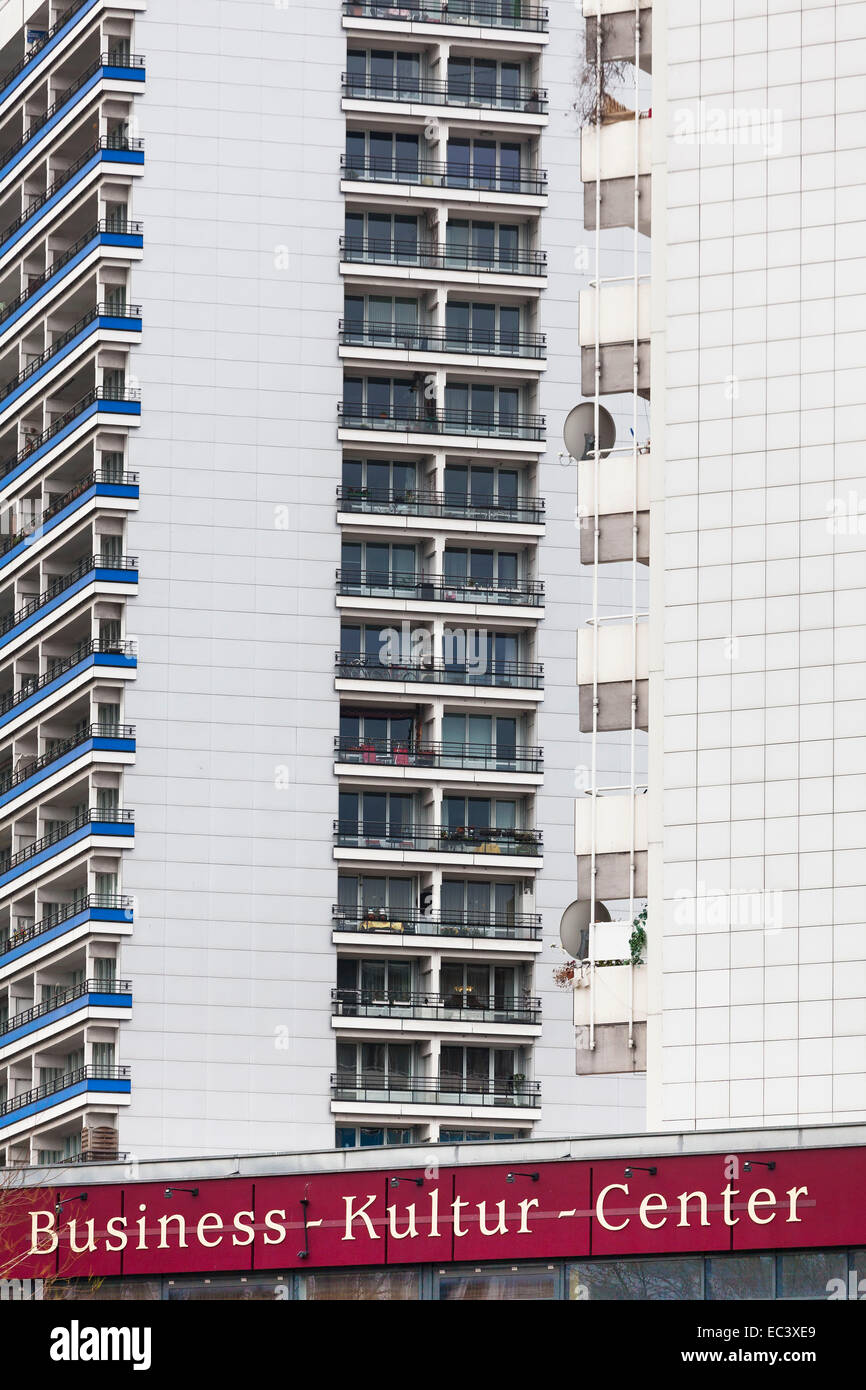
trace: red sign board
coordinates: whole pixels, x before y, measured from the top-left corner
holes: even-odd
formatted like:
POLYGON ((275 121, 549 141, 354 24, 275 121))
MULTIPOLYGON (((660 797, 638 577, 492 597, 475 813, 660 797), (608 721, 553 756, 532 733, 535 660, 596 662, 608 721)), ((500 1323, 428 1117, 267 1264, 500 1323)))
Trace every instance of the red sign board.
POLYGON ((90 1186, 85 1189, 12 1189, 2 1224, 3 1277, 71 1277, 433 1263, 743 1250, 866 1244, 866 1148, 838 1148, 762 1154, 760 1159, 727 1155, 552 1162, 512 1169, 503 1164, 417 1169, 395 1169, 362 1172, 185 1181, 178 1187, 147 1183, 90 1186))

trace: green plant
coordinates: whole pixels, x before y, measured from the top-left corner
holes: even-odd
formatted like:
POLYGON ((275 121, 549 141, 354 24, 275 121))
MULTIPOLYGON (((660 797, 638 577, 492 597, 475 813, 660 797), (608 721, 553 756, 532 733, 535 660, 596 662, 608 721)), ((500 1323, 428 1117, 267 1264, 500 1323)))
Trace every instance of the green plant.
POLYGON ((646 905, 636 917, 633 922, 633 929, 629 942, 632 965, 645 964, 643 957, 647 946, 647 934, 646 930, 647 916, 647 908, 646 905))

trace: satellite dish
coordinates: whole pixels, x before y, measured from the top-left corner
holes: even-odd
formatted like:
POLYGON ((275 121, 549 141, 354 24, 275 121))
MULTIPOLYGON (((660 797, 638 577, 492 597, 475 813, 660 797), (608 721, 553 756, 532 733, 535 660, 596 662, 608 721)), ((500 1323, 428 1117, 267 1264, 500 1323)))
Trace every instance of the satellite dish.
POLYGON ((604 904, 598 900, 594 905, 594 915, 592 914, 590 900, 576 900, 566 910, 562 918, 560 928, 560 940, 567 953, 575 960, 587 959, 589 955, 589 929, 591 921, 600 922, 610 921, 610 913, 604 904))
MULTIPOLYGON (((569 454, 575 459, 584 460, 593 456, 595 445, 594 435, 595 429, 595 408, 593 402, 585 401, 571 410, 565 421, 563 432, 564 443, 569 454)), ((616 440, 616 430, 613 418, 606 408, 599 406, 600 458, 606 458, 614 447, 616 440)))

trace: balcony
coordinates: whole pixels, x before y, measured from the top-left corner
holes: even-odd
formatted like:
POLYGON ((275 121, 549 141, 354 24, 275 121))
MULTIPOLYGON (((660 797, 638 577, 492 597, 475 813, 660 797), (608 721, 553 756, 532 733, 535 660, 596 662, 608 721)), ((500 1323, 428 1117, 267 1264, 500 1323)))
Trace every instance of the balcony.
MULTIPOLYGON (((634 0, 601 0, 602 28, 602 63, 634 62, 636 51, 639 51, 639 66, 644 71, 652 73, 652 0, 639 0, 637 8, 634 0), (639 12, 639 50, 636 50, 635 24, 636 8, 639 12)), ((597 52, 597 19, 599 12, 599 0, 583 0, 583 14, 586 19, 586 57, 591 64, 595 64, 597 52)))
POLYGON ((347 324, 345 320, 339 320, 339 343, 341 347, 359 347, 406 355, 411 362, 412 354, 431 355, 473 355, 477 357, 500 357, 539 360, 546 358, 546 336, 540 333, 481 332, 477 330, 430 326, 408 328, 395 324, 379 323, 347 324))
POLYGON ((645 789, 637 788, 634 796, 628 788, 599 788, 596 794, 579 797, 575 803, 575 847, 578 875, 578 896, 583 899, 621 901, 634 896, 646 897, 647 888, 647 855, 648 843, 647 800, 645 789))
POLYGON ((650 334, 651 312, 649 278, 643 275, 636 286, 631 277, 603 283, 600 294, 596 286, 579 292, 579 339, 581 350, 581 389, 584 396, 591 398, 595 395, 595 363, 596 317, 600 352, 599 394, 626 393, 635 390, 634 346, 635 332, 638 340, 637 394, 646 399, 650 397, 650 334))
POLYGON ((618 449, 596 463, 591 457, 578 460, 578 494, 580 514, 580 558, 582 564, 594 564, 596 556, 595 529, 596 511, 598 516, 598 563, 606 563, 633 560, 633 511, 637 511, 638 534, 636 558, 645 564, 649 559, 649 529, 650 451, 647 443, 638 448, 636 455, 630 450, 618 449))
POLYGON ((41 774, 50 776, 89 752, 121 752, 132 754, 135 750, 135 725, 108 725, 92 724, 73 736, 60 741, 56 747, 20 767, 13 773, 0 777, 0 810, 4 809, 14 796, 30 788, 27 784, 35 784, 45 779, 41 774))
MULTIPOLYGON (((406 743, 366 739, 362 744, 335 737, 335 762, 345 765, 396 767, 409 767, 421 769, 453 769, 538 774, 542 773, 543 753, 540 748, 528 746, 518 748, 500 749, 489 745, 425 741, 418 747, 409 747, 406 743)), ((3 789, 0 783, 0 795, 3 789)))
POLYGON ((25 847, 12 854, 7 851, 0 854, 0 888, 8 886, 23 872, 36 867, 53 854, 71 848, 88 835, 130 838, 134 835, 134 814, 133 810, 114 808, 107 809, 93 808, 83 810, 67 821, 53 823, 51 830, 25 847))
POLYGON ((416 79, 382 78, 368 74, 364 76, 342 73, 342 91, 344 100, 369 101, 421 105, 427 111, 430 106, 453 106, 525 114, 546 114, 548 110, 547 91, 536 87, 494 85, 485 90, 479 83, 472 84, 452 78, 446 81, 423 78, 416 79))
POLYGON ((402 1080, 366 1074, 346 1075, 334 1072, 331 1077, 331 1096, 334 1101, 435 1106, 509 1107, 536 1108, 540 1105, 540 1083, 533 1081, 470 1081, 442 1078, 438 1081, 408 1078, 402 1080))
POLYGON ((337 571, 337 585, 339 595, 430 603, 487 604, 539 608, 544 606, 544 582, 537 580, 457 579, 392 572, 390 575, 375 571, 344 568, 337 571))
POLYGON ((338 514, 430 518, 538 526, 545 523, 545 499, 529 497, 524 499, 476 502, 464 495, 420 489, 397 490, 385 488, 342 486, 337 487, 338 514))
POLYGON ((47 59, 77 23, 85 17, 81 11, 92 9, 91 0, 73 0, 51 26, 29 48, 27 53, 16 64, 0 77, 0 103, 7 101, 17 87, 27 78, 43 65, 47 59))
POLYGON ((100 80, 107 77, 127 81, 144 82, 144 57, 123 53, 108 52, 101 55, 86 68, 67 89, 62 92, 15 143, 0 153, 0 181, 8 177, 13 167, 47 135, 52 132, 71 110, 77 97, 84 96, 96 86, 100 80))
POLYGON ((7 484, 18 478, 27 467, 43 462, 50 449, 63 442, 86 422, 104 412, 122 417, 122 423, 131 423, 140 416, 140 391, 135 388, 107 388, 97 387, 88 393, 39 433, 31 435, 16 455, 0 462, 0 483, 7 484))
POLYGON ((7 1127, 49 1108, 88 1092, 100 1092, 116 1096, 129 1096, 131 1087, 129 1066, 110 1066, 99 1064, 90 1064, 65 1073, 53 1080, 33 1088, 0 1104, 0 1127, 7 1127))
POLYGON ((507 941, 539 941, 541 936, 541 914, 507 914, 442 911, 425 915, 415 911, 403 912, 382 907, 351 907, 337 904, 332 907, 332 918, 335 932, 370 935, 405 936, 411 935, 491 939, 507 941))
POLYGON ((138 580, 137 557, 121 556, 104 557, 91 555, 82 558, 70 572, 53 580, 43 592, 35 596, 20 608, 0 618, 0 643, 13 634, 17 635, 56 607, 59 602, 97 581, 135 584, 138 580))
POLYGON ((597 731, 613 731, 630 730, 632 722, 632 682, 634 677, 635 727, 646 732, 648 728, 648 626, 646 622, 638 623, 634 632, 630 622, 600 624, 597 635, 589 626, 578 631, 577 675, 579 695, 580 732, 591 732, 593 727, 593 695, 599 700, 595 717, 597 731))
POLYGON ((133 900, 130 896, 111 894, 84 894, 65 904, 28 927, 9 931, 8 935, 0 938, 0 967, 11 964, 24 955, 49 944, 61 936, 65 936, 77 927, 93 922, 104 924, 103 930, 114 931, 132 921, 133 900))
POLYGON ((432 407, 424 411, 383 410, 378 407, 348 405, 341 402, 338 407, 338 428, 346 430, 383 431, 408 435, 468 437, 502 440, 520 440, 543 444, 545 432, 545 416, 531 414, 475 410, 457 410, 432 407))
POLYGON ((18 715, 26 712, 42 698, 57 691, 61 691, 77 676, 90 667, 119 667, 118 673, 135 671, 137 663, 135 642, 113 642, 95 639, 77 645, 75 651, 66 657, 51 659, 47 670, 40 675, 26 678, 20 690, 8 693, 0 698, 0 728, 18 715))
POLYGON ((49 203, 53 208, 58 197, 64 197, 84 181, 93 170, 103 163, 113 163, 131 171, 142 172, 144 160, 143 140, 111 135, 100 137, 67 168, 60 172, 46 190, 31 201, 17 218, 0 231, 0 259, 5 258, 35 224, 49 203))
POLYGON ((45 1026, 68 1018, 84 1009, 122 1009, 127 1012, 132 1006, 131 983, 127 980, 103 981, 92 979, 59 989, 48 999, 9 1018, 0 1031, 0 1050, 26 1038, 45 1026))
POLYGON ((334 825, 334 842, 337 847, 370 850, 410 852, 420 854, 465 854, 529 858, 539 858, 542 853, 542 831, 526 829, 503 829, 496 827, 458 827, 406 825, 392 828, 374 825, 362 826, 357 823, 335 820, 334 825))
POLYGON ((362 1018, 396 1020, 407 1019, 430 1022, 455 1022, 463 1024, 522 1024, 537 1028, 541 1022, 541 1001, 535 998, 515 999, 497 999, 474 994, 471 988, 446 994, 415 992, 404 994, 387 991, 381 994, 359 989, 333 989, 331 995, 333 1016, 339 1018, 362 1018))
POLYGON ((455 664, 439 662, 402 662, 384 663, 376 656, 336 652, 335 657, 337 679, 344 679, 387 682, 392 685, 414 683, 489 687, 530 691, 542 691, 544 667, 540 664, 494 661, 489 669, 480 663, 455 664))
POLYGON ((0 310, 0 329, 8 330, 22 317, 26 309, 38 303, 59 280, 64 272, 69 273, 97 247, 106 247, 116 252, 120 248, 140 251, 143 245, 143 228, 141 223, 119 219, 102 219, 64 251, 57 255, 49 267, 39 275, 28 276, 28 287, 0 310))
POLYGON ((542 277, 547 274, 547 255, 546 251, 524 250, 512 251, 484 250, 472 247, 444 248, 431 241, 417 241, 413 244, 394 242, 385 239, 343 235, 340 239, 340 259, 343 264, 396 267, 399 271, 416 269, 474 275, 475 279, 484 274, 542 277))
POLYGON ((649 236, 651 228, 651 117, 640 112, 635 131, 635 111, 616 112, 617 119, 606 118, 600 123, 587 126, 581 131, 581 179, 584 185, 584 225, 586 230, 595 230, 597 193, 600 200, 600 224, 602 228, 635 227, 635 143, 637 139, 638 213, 638 231, 649 236), (601 186, 596 189, 597 176, 601 186))
POLYGON ((45 375, 48 369, 69 356, 89 337, 101 330, 130 333, 139 333, 142 327, 141 308, 136 305, 123 305, 115 308, 102 304, 92 309, 72 326, 57 337, 48 348, 31 360, 23 370, 0 387, 0 413, 11 405, 24 393, 23 389, 31 379, 45 375))
POLYGON ((385 21, 401 24, 445 24, 449 26, 471 26, 542 33, 548 30, 548 12, 546 7, 522 0, 343 0, 343 13, 344 17, 385 21))
POLYGON ((25 553, 29 556, 34 553, 35 542, 50 534, 60 521, 96 497, 119 497, 134 501, 138 498, 138 474, 113 470, 96 470, 81 479, 63 494, 52 501, 39 518, 13 534, 4 537, 0 545, 0 569, 17 554, 25 553))
POLYGON ((432 190, 450 190, 473 191, 504 197, 517 196, 542 199, 547 197, 547 174, 545 170, 532 169, 524 171, 501 167, 473 169, 437 161, 391 159, 374 156, 351 159, 344 154, 341 158, 341 177, 344 181, 385 184, 399 188, 403 186, 418 187, 424 192, 432 190))

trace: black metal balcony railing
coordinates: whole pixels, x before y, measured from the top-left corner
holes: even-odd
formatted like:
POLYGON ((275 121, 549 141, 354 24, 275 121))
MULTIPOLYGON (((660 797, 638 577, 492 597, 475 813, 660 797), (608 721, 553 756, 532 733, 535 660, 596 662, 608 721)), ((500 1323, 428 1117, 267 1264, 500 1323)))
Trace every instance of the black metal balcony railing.
POLYGON ((414 746, 398 740, 363 739, 359 742, 337 736, 335 740, 335 760, 343 764, 397 767, 474 769, 497 772, 541 773, 544 752, 538 747, 502 747, 489 744, 423 741, 414 746))
POLYGON ((403 573, 394 571, 390 573, 345 566, 337 572, 338 593, 348 596, 382 597, 409 601, 479 603, 541 607, 544 602, 544 583, 537 580, 461 579, 403 573))
POLYGON ((417 241, 410 244, 383 238, 373 238, 348 235, 340 238, 341 261, 357 263, 382 264, 444 270, 488 272, 518 275, 543 276, 547 271, 547 256, 546 251, 498 249, 486 249, 471 247, 441 249, 433 242, 417 241))
POLYGON ((405 825, 401 826, 336 820, 334 824, 334 841, 337 846, 342 847, 425 853, 468 853, 512 856, 539 857, 542 852, 542 831, 526 829, 503 829, 496 827, 457 827, 405 825))
POLYGON ((93 639, 77 645, 74 651, 66 657, 49 659, 49 665, 44 673, 37 677, 27 677, 19 691, 9 692, 0 697, 0 716, 4 715, 17 705, 29 699, 36 693, 92 654, 101 654, 125 657, 133 657, 136 652, 136 644, 132 641, 115 642, 102 639, 93 639))
POLYGON ((121 235, 143 235, 143 224, 122 218, 100 219, 87 233, 80 237, 69 247, 57 256, 48 268, 39 275, 28 275, 28 285, 13 300, 5 302, 0 312, 0 326, 20 307, 37 294, 42 287, 80 252, 96 235, 114 233, 121 235))
POLYGON ((426 105, 453 105, 532 114, 545 114, 548 109, 547 90, 530 86, 499 84, 486 85, 462 78, 450 77, 445 81, 426 78, 381 77, 370 74, 342 73, 342 89, 344 98, 352 100, 367 100, 400 103, 422 103, 426 105))
POLYGON ((348 486, 341 485, 337 487, 338 510, 346 513, 468 519, 504 523, 543 524, 545 519, 545 501, 541 498, 530 497, 518 499, 505 498, 477 500, 464 494, 409 488, 404 489, 348 486))
POLYGON ((0 875, 20 866, 84 826, 95 823, 109 823, 132 824, 134 820, 134 812, 130 809, 115 808, 85 808, 70 820, 53 822, 50 830, 34 842, 11 855, 8 850, 0 852, 0 875))
POLYGON ((120 319, 139 320, 141 316, 141 305, 125 304, 115 305, 97 304, 68 329, 59 335, 50 346, 31 360, 23 370, 0 387, 0 404, 54 357, 60 354, 64 348, 88 326, 102 316, 120 319))
POLYGON ((82 1082, 93 1080, 128 1080, 131 1074, 129 1066, 115 1066, 100 1064, 89 1064, 64 1073, 54 1079, 7 1100, 0 1105, 0 1116, 4 1116, 48 1098, 52 1095, 82 1082))
POLYGON ((539 689, 543 687, 543 664, 510 662, 493 659, 489 665, 483 656, 476 662, 459 663, 427 662, 385 662, 375 655, 336 652, 335 657, 337 678, 397 682, 415 682, 539 689))
POLYGON ((423 1105, 462 1105, 492 1107, 500 1106, 534 1108, 540 1105, 540 1082, 516 1078, 508 1081, 472 1080, 443 1076, 437 1081, 424 1078, 400 1078, 368 1073, 348 1073, 338 1072, 331 1075, 331 1094, 333 1100, 387 1103, 400 1102, 423 1105))
POLYGON ((41 935, 84 911, 100 909, 104 910, 121 911, 131 916, 133 905, 133 898, 125 895, 93 893, 81 895, 70 902, 62 905, 30 926, 18 929, 9 929, 7 934, 0 933, 0 954, 13 950, 30 940, 41 935))
POLYGON ((111 150, 131 152, 144 150, 144 140, 117 135, 102 136, 90 146, 69 166, 60 172, 46 190, 31 201, 17 218, 0 232, 0 251, 7 240, 37 212, 48 202, 99 152, 111 150))
POLYGON ((502 166, 469 168, 464 165, 450 164, 443 162, 373 155, 362 157, 343 155, 341 159, 341 178, 352 181, 419 185, 432 188, 481 190, 495 194, 545 197, 547 193, 547 171, 539 169, 518 170, 502 166))
POLYGON ((537 940, 541 932, 541 914, 528 914, 442 910, 438 913, 423 914, 414 910, 407 911, 381 906, 350 906, 336 903, 331 910, 335 931, 358 933, 378 933, 470 937, 484 937, 519 940, 537 940))
POLYGON ((93 993, 131 996, 131 982, 127 980, 104 980, 90 979, 54 989, 46 999, 11 1017, 0 1028, 0 1046, 4 1035, 35 1021, 58 1008, 93 993))
POLYGON ((70 737, 57 741, 52 749, 20 767, 13 772, 0 776, 0 796, 24 782, 45 768, 56 762, 69 752, 96 737, 131 740, 135 738, 135 725, 101 723, 88 725, 70 737))
POLYGON ((15 65, 0 77, 0 96, 11 81, 31 63, 35 60, 49 42, 65 25, 90 0, 74 0, 74 3, 70 5, 40 37, 32 43, 27 52, 15 65))
POLYGON ((343 12, 345 16, 400 22, 444 23, 450 25, 463 24, 497 28, 522 29, 537 32, 547 31, 548 25, 548 12, 546 7, 522 0, 343 0, 343 12))
POLYGON ((10 146, 0 153, 0 169, 50 122, 54 115, 104 66, 112 66, 130 69, 144 67, 145 61, 141 55, 135 55, 121 51, 103 53, 83 70, 72 85, 59 94, 50 106, 34 120, 25 133, 10 146))
POLYGON ((92 405, 100 401, 115 403, 136 402, 141 398, 139 389, 121 387, 113 388, 97 387, 90 391, 42 431, 28 436, 24 445, 14 457, 0 462, 0 480, 11 472, 31 455, 62 431, 92 405))
POLYGON ((469 987, 444 993, 385 991, 337 988, 331 991, 332 1015, 339 1017, 409 1018, 425 1021, 457 1021, 469 1023, 518 1023, 537 1025, 540 1021, 541 999, 519 996, 484 996, 469 987))
POLYGON ((480 436, 493 438, 543 441, 545 432, 545 416, 517 412, 431 408, 424 410, 409 408, 352 405, 342 402, 338 406, 338 423, 341 428, 432 434, 480 436))
POLYGON ((75 584, 83 576, 99 568, 137 571, 138 563, 137 557, 118 555, 90 555, 81 558, 70 572, 53 580, 43 592, 33 597, 20 609, 0 617, 0 638, 37 612, 52 599, 75 584))
POLYGON ((457 328, 434 326, 420 326, 408 327, 397 324, 369 322, 363 323, 347 322, 341 319, 339 325, 339 342, 341 346, 363 347, 422 353, 444 353, 515 357, 542 359, 546 356, 546 336, 541 333, 512 332, 499 330, 487 332, 471 328, 457 328))
POLYGON ((54 499, 38 518, 34 519, 14 533, 4 536, 0 542, 0 558, 29 538, 35 538, 37 533, 44 524, 96 484, 101 483, 120 485, 137 485, 139 480, 137 473, 108 468, 95 470, 80 479, 67 491, 54 499))

